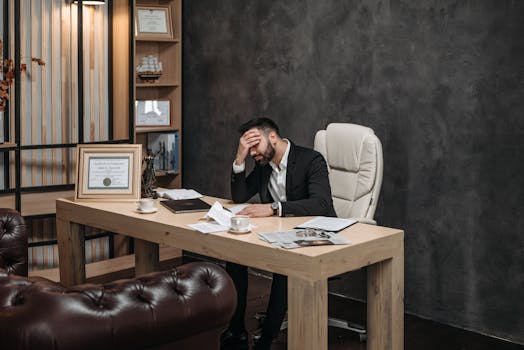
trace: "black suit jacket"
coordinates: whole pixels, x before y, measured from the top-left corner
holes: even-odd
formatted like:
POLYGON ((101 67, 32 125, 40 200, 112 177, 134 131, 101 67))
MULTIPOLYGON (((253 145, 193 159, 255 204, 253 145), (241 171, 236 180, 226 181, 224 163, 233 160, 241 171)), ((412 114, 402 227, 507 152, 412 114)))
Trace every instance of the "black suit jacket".
MULTIPOLYGON (((336 216, 332 201, 331 192, 326 162, 321 154, 314 150, 298 146, 291 142, 288 160, 286 178, 286 193, 287 201, 282 203, 282 216, 308 216, 312 215, 327 216, 336 216)), ((272 170, 271 165, 267 164, 263 166, 256 165, 252 172, 246 177, 246 171, 236 174, 232 171, 231 182, 232 201, 239 203, 246 202, 258 192, 262 203, 270 203, 274 201, 268 189, 269 180, 272 170)))

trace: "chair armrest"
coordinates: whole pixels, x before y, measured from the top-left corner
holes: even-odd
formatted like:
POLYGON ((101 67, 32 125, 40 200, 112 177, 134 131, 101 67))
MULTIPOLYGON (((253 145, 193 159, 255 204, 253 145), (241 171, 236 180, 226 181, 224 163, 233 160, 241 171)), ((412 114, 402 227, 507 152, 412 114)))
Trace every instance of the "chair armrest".
POLYGON ((153 273, 138 278, 118 281, 103 285, 86 284, 68 288, 44 279, 19 277, 0 271, 0 349, 144 349, 171 343, 216 329, 225 329, 236 307, 236 290, 229 275, 220 267, 214 264, 198 262, 184 265, 170 271, 153 273))

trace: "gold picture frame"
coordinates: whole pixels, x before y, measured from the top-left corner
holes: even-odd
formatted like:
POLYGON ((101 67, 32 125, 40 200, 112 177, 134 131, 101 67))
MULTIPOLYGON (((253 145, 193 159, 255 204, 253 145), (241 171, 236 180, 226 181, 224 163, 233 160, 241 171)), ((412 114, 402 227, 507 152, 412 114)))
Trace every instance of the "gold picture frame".
POLYGON ((75 201, 137 201, 140 197, 142 144, 79 144, 77 147, 77 158, 75 192, 75 201))
POLYGON ((149 5, 145 6, 136 6, 135 21, 135 33, 137 39, 156 39, 160 38, 171 39, 173 38, 173 26, 170 6, 166 5, 149 5))

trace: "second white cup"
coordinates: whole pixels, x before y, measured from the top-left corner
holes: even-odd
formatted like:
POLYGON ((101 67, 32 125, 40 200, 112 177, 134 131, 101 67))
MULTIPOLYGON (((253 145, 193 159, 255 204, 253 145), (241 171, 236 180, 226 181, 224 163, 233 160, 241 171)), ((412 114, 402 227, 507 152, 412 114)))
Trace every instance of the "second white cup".
POLYGON ((150 211, 154 209, 155 208, 155 204, 154 199, 150 198, 140 198, 136 203, 138 209, 144 211, 150 211))
POLYGON ((249 231, 250 226, 249 223, 249 216, 241 215, 238 215, 231 217, 231 228, 232 230, 242 232, 249 231))

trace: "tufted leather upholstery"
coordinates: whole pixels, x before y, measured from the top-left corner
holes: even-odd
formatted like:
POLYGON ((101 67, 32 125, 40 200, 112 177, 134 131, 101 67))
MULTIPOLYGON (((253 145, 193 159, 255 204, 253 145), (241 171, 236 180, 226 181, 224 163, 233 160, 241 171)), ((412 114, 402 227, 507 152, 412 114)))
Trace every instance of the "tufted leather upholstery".
POLYGON ((334 207, 338 217, 351 218, 361 218, 369 220, 373 220, 382 181, 383 161, 381 143, 372 129, 360 125, 345 123, 332 123, 327 126, 326 130, 319 130, 315 137, 314 148, 324 156, 328 165, 334 207))
POLYGON ((25 276, 27 275, 28 267, 27 263, 28 259, 27 236, 27 232, 24 220, 17 211, 10 209, 0 209, 0 267, 5 269, 10 273, 25 276))
MULTIPOLYGON (((69 289, 43 278, 29 278, 12 274, 13 265, 19 269, 23 260, 27 261, 27 243, 24 223, 18 213, 11 210, 0 209, 0 227, 7 228, 0 238, 2 257, 0 261, 0 349, 57 349, 218 349, 220 334, 227 326, 236 306, 236 291, 230 278, 224 270, 212 263, 190 263, 169 271, 148 274, 138 278, 118 281, 103 285, 84 284, 69 289), (25 237, 24 243, 14 238, 25 237), (14 241, 14 250, 9 249, 14 241)), ((27 274, 27 265, 22 270, 27 274)))

